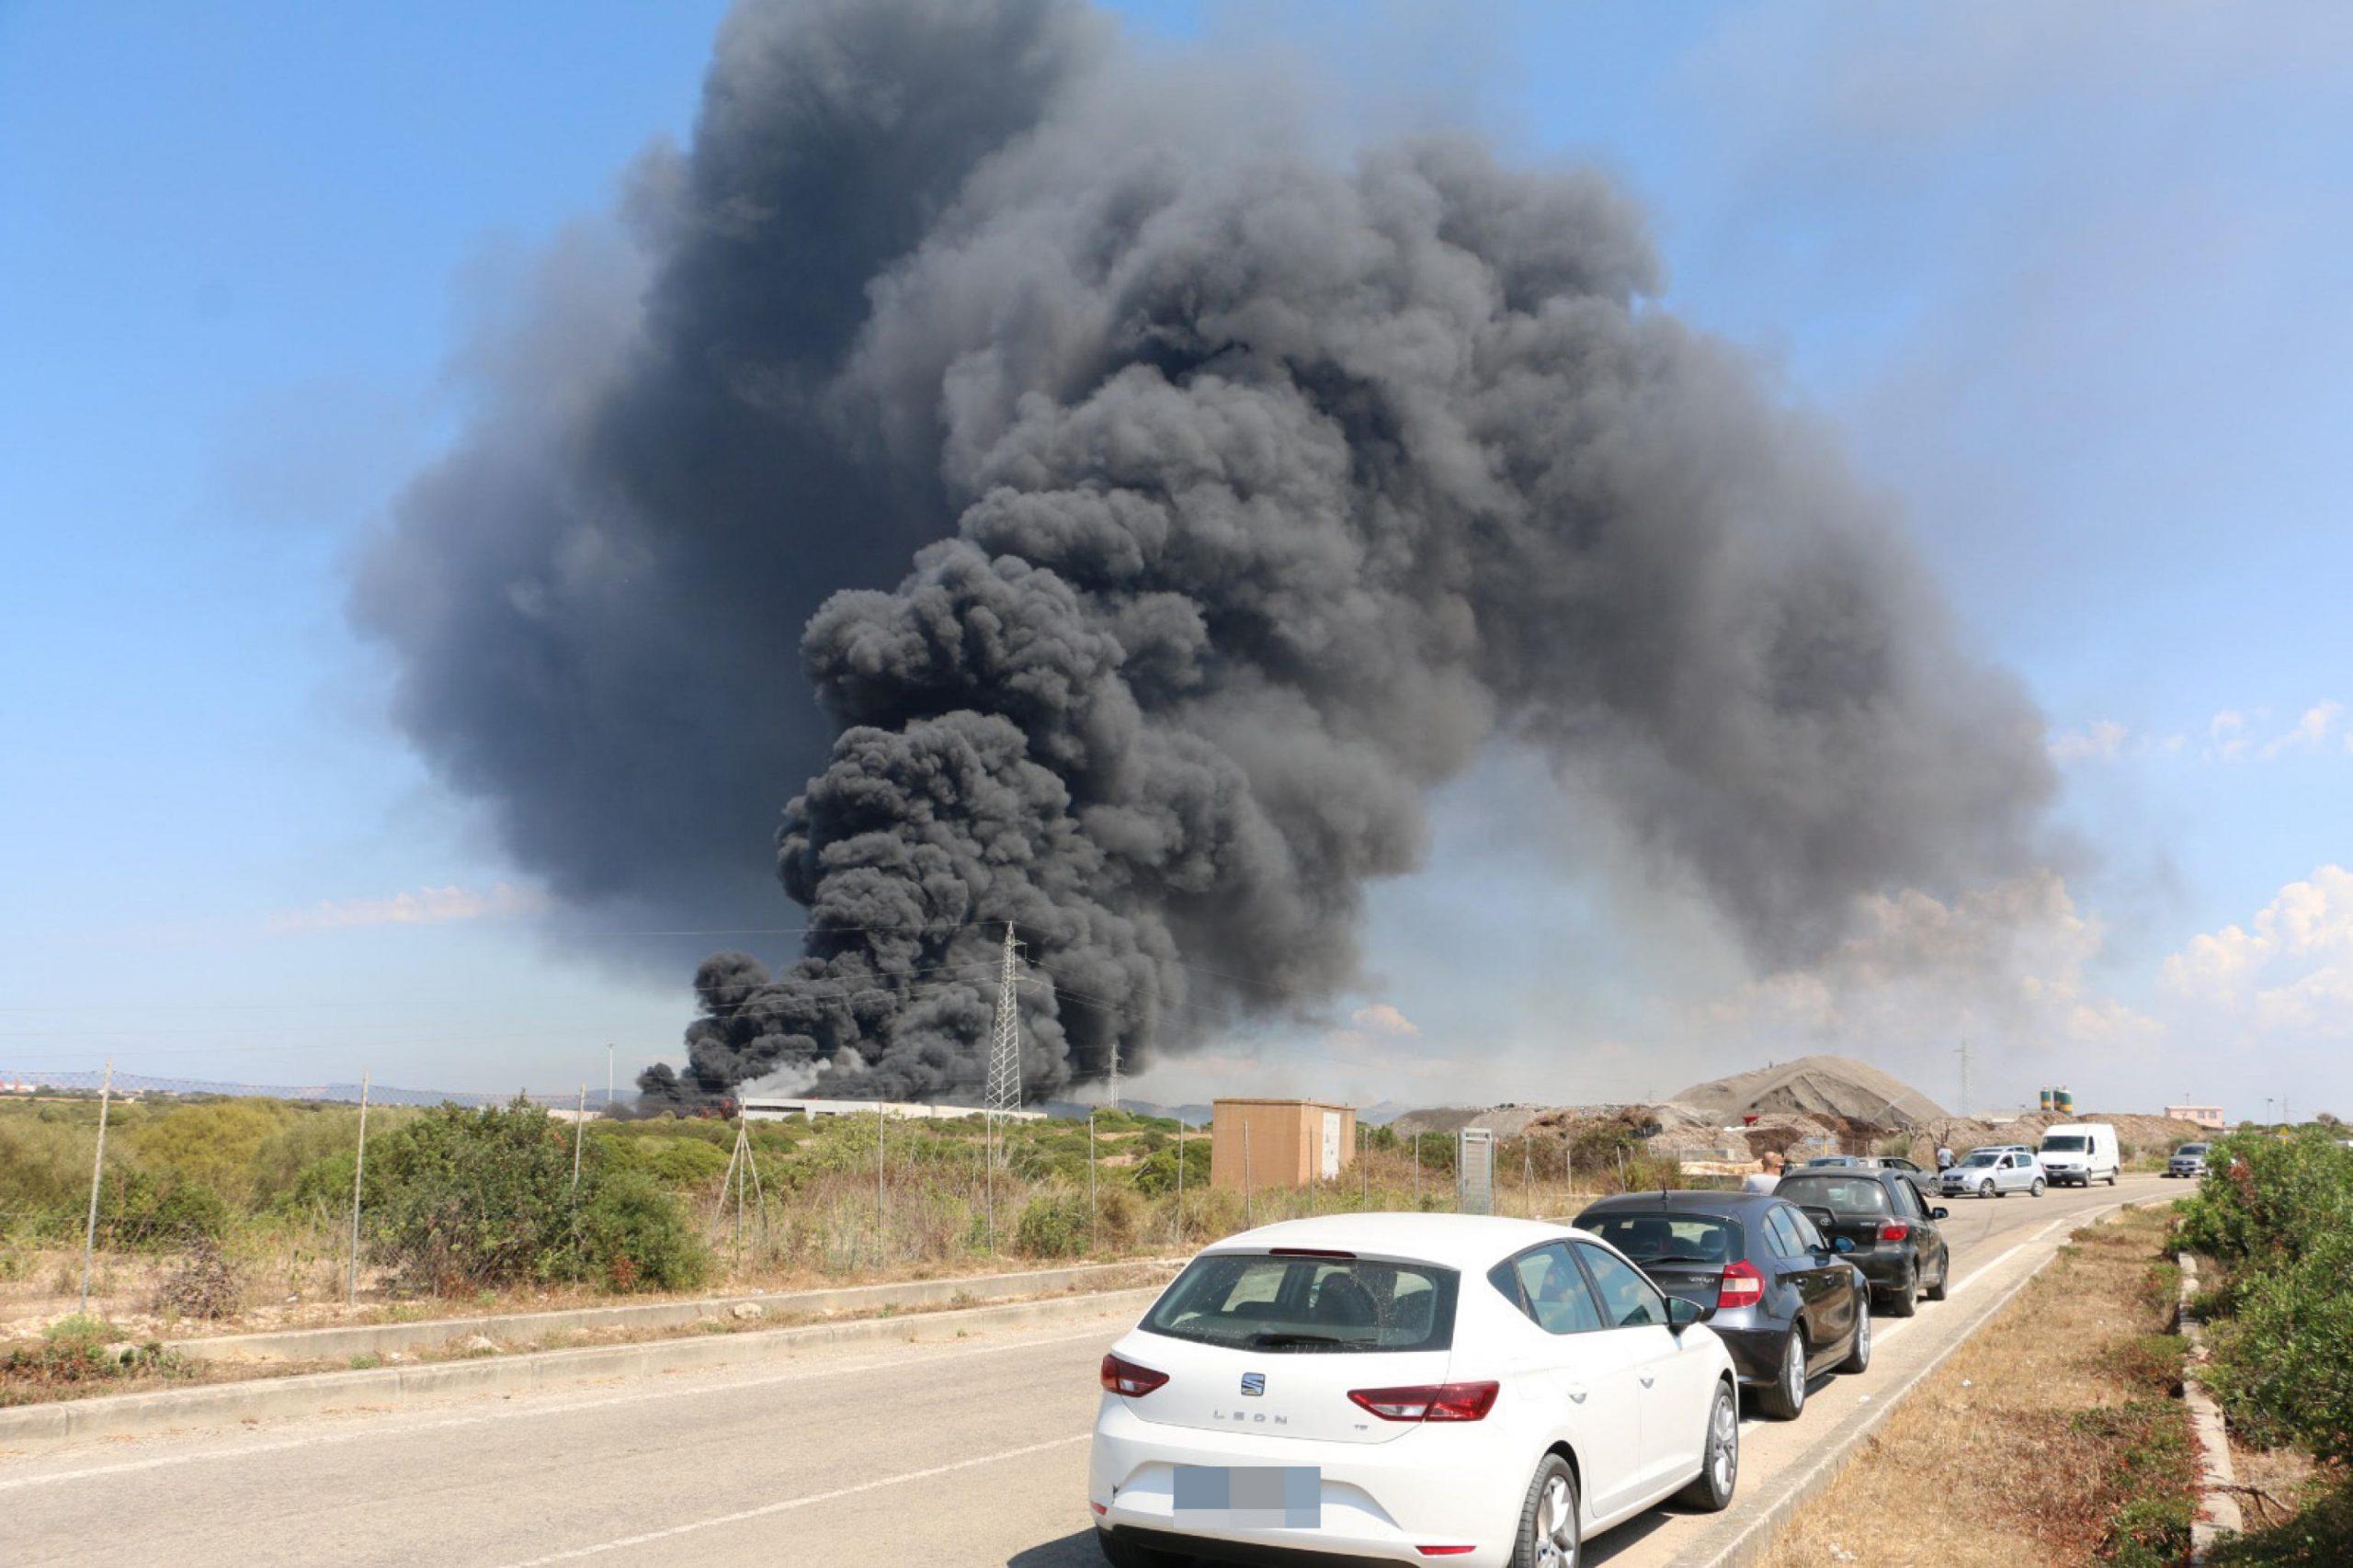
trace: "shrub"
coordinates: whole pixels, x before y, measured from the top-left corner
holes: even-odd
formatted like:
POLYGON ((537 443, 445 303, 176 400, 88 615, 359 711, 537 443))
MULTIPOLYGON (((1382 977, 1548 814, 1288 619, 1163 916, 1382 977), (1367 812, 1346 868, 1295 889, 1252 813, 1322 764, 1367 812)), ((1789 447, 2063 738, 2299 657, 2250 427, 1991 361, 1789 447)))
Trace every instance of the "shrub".
POLYGON ((1083 1197, 1050 1194, 1031 1199, 1021 1211, 1016 1233, 1016 1247, 1023 1255, 1039 1258, 1060 1258, 1078 1256, 1086 1250, 1090 1238, 1090 1215, 1083 1197))
MULTIPOLYGON (((1148 1155, 1134 1167, 1133 1183, 1138 1191, 1154 1198, 1175 1193, 1177 1186, 1177 1148, 1174 1142, 1148 1155)), ((1188 1192, 1208 1187, 1211 1169, 1211 1144, 1208 1137, 1187 1137, 1184 1151, 1184 1184, 1188 1192)))
POLYGON ((100 1197, 99 1225, 108 1245, 118 1249, 157 1251, 187 1247, 201 1240, 217 1240, 227 1233, 233 1218, 230 1206, 218 1191, 195 1178, 171 1174, 157 1176, 138 1168, 108 1173, 100 1197))
POLYGON ((511 1106, 475 1110, 447 1105, 435 1108, 370 1152, 369 1171, 377 1179, 369 1226, 375 1254, 413 1286, 442 1293, 521 1281, 544 1281, 575 1275, 579 1256, 574 1241, 571 1143, 543 1109, 518 1101, 511 1106))
POLYGON ((673 1196, 652 1176, 642 1171, 620 1171, 604 1176, 580 1210, 581 1246, 586 1264, 616 1290, 685 1290, 699 1285, 707 1277, 710 1261, 707 1248, 692 1230, 673 1196))
POLYGON ((204 1237, 179 1256, 165 1273, 157 1289, 154 1305, 158 1312, 207 1321, 219 1320, 235 1314, 244 1291, 239 1271, 216 1241, 204 1237))
POLYGON ((672 1187, 699 1187, 718 1181, 729 1168, 729 1153, 714 1144, 700 1139, 658 1136, 610 1140, 604 1149, 611 1165, 619 1169, 642 1173, 672 1187))

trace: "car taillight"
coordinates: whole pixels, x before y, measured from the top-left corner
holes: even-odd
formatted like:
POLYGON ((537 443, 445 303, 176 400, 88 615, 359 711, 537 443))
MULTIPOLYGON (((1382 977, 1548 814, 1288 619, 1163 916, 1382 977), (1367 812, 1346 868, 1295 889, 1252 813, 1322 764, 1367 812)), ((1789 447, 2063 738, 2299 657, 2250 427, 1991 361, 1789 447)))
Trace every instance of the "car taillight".
POLYGON ((1383 1420, 1401 1422, 1461 1422, 1481 1420, 1489 1413, 1498 1393, 1500 1385, 1493 1381, 1350 1391, 1349 1400, 1383 1420))
POLYGON ((1878 1230, 1878 1240, 1883 1243, 1903 1241, 1908 1238, 1911 1230, 1908 1222, 1894 1221, 1881 1221, 1878 1230))
POLYGON ((1752 1264, 1743 1260, 1727 1265, 1722 1274, 1717 1306, 1721 1310, 1754 1306, 1763 1299, 1765 1282, 1760 1271, 1752 1264))
POLYGON ((1168 1375, 1127 1360, 1114 1354, 1106 1354, 1101 1361, 1099 1373, 1101 1385, 1105 1390, 1130 1397, 1140 1397, 1148 1394, 1168 1382, 1168 1375))

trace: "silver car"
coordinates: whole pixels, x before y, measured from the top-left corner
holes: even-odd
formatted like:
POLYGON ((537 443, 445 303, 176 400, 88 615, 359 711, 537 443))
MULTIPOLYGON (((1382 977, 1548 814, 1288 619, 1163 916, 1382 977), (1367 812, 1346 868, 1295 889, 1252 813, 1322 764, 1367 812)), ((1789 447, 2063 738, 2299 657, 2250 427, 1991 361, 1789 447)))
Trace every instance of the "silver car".
POLYGON ((2046 1189, 2047 1179, 2035 1154, 2023 1149, 1974 1149, 1963 1161, 1941 1173, 1940 1185, 1943 1196, 2003 1197, 2013 1191, 2024 1191, 2039 1199, 2046 1189))
POLYGON ((2178 1146, 2170 1156, 2165 1175, 2168 1177, 2183 1177, 2195 1179, 2202 1176, 2207 1168, 2206 1158, 2211 1145, 2204 1142, 2188 1142, 2178 1146))

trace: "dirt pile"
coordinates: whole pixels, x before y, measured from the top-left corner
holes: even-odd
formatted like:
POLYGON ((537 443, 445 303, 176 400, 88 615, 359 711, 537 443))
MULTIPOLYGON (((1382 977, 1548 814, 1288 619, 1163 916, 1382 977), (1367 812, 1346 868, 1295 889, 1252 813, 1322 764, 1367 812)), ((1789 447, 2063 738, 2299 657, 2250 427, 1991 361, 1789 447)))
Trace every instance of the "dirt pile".
POLYGON ((1949 1117, 1949 1112, 1909 1085, 1866 1062, 1837 1055, 1812 1055, 1690 1086, 1673 1096, 1675 1101, 1727 1123, 1738 1123, 1744 1116, 1779 1113, 1805 1115, 1864 1128, 1906 1128, 1949 1117))

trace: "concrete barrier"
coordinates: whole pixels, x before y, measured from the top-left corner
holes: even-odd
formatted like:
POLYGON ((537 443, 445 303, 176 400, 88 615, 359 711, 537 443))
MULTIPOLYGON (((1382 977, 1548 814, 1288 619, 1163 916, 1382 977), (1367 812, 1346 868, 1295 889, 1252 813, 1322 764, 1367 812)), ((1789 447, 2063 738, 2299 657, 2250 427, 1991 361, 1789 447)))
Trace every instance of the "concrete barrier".
POLYGON ((895 1318, 870 1317, 793 1327, 352 1371, 312 1373, 0 1409, 0 1452, 17 1452, 199 1426, 354 1411, 392 1409, 458 1395, 515 1392, 597 1380, 756 1362, 822 1346, 866 1342, 931 1343, 1046 1324, 1102 1321, 1107 1343, 1132 1323, 1160 1292, 1152 1288, 1044 1299, 895 1318))
POLYGON ((767 1294, 616 1304, 551 1311, 195 1337, 165 1341, 166 1348, 191 1361, 345 1361, 360 1355, 415 1354, 483 1336, 501 1346, 525 1345, 564 1333, 604 1330, 658 1331, 734 1318, 747 1305, 763 1316, 792 1321, 1006 1301, 1028 1297, 1112 1289, 1172 1277, 1182 1259, 1147 1259, 1131 1262, 767 1294))

